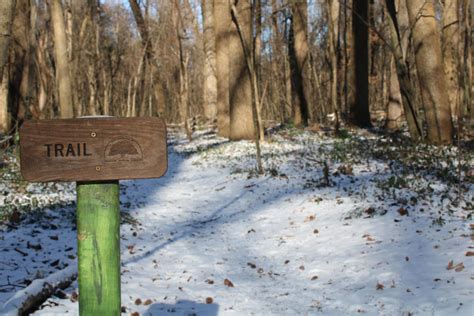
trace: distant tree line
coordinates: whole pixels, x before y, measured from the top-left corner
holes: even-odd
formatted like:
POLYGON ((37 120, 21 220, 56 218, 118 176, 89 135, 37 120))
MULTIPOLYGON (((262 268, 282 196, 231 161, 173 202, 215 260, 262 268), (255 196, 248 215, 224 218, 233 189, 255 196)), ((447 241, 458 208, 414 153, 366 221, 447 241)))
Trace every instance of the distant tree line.
POLYGON ((472 16, 474 9, 473 1, 464 0, 129 0, 126 4, 120 1, 83 0, 1 0, 0 5, 0 130, 3 134, 14 133, 23 120, 92 115, 135 116, 160 116, 168 122, 182 124, 191 139, 192 135, 190 119, 198 117, 217 126, 218 135, 234 140, 251 139, 263 140, 265 127, 271 122, 292 124, 297 127, 329 125, 336 129, 343 124, 368 128, 377 120, 384 120, 387 132, 399 131, 406 122, 412 140, 449 145, 473 120, 472 16))

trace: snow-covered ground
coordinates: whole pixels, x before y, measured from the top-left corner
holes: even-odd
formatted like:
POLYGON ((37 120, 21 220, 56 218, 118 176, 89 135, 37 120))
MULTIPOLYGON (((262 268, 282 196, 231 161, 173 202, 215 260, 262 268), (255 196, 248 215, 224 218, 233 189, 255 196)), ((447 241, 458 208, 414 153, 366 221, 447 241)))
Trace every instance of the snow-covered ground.
MULTIPOLYGON (((416 146, 417 154, 408 152, 416 148, 368 134, 337 139, 286 129, 269 138, 263 146, 265 176, 255 174, 254 145, 249 142, 227 142, 207 133, 200 133, 192 143, 178 137, 171 139, 168 174, 159 180, 121 181, 121 199, 123 222, 121 229, 122 301, 126 314, 143 315, 351 315, 474 315, 474 225, 470 218, 473 212, 472 155, 460 154, 453 148, 436 149, 426 146, 416 146)), ((74 206, 65 206, 32 212, 14 224, 2 225, 0 231, 0 309, 18 291, 34 280, 74 265, 76 258, 74 206)), ((76 284, 48 300, 34 315, 78 314, 76 284)))

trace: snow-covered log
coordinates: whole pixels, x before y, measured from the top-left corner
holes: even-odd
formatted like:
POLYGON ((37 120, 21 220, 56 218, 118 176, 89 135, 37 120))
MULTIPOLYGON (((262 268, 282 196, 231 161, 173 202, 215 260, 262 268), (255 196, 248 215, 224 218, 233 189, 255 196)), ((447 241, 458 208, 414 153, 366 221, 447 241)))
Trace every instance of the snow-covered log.
POLYGON ((56 272, 43 279, 36 279, 27 287, 15 293, 3 306, 0 311, 0 315, 13 316, 22 315, 29 311, 31 311, 38 307, 58 290, 67 288, 77 277, 77 265, 74 264, 64 269, 56 272))

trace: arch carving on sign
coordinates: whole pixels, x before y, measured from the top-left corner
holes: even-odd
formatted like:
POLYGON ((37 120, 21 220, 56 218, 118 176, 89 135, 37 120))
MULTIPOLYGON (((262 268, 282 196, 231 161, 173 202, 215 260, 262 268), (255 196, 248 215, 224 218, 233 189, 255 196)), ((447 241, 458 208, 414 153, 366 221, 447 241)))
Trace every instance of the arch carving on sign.
POLYGON ((128 161, 138 161, 143 160, 143 153, 141 148, 137 141, 132 138, 123 137, 119 137, 114 139, 107 144, 105 151, 105 162, 128 161))

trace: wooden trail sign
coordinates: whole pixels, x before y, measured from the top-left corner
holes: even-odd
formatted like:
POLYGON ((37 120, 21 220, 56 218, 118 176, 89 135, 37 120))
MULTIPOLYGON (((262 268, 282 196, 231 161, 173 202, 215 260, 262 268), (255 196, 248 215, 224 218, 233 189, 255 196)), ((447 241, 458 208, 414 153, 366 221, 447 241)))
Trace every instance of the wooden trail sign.
POLYGON ((163 120, 156 118, 123 118, 101 117, 92 118, 28 121, 24 123, 20 131, 20 147, 21 171, 24 178, 31 182, 64 181, 94 181, 147 178, 159 178, 167 171, 167 159, 166 128, 163 120))
POLYGON ((164 122, 157 118, 124 118, 100 117, 93 118, 31 121, 24 123, 20 131, 20 159, 22 176, 28 181, 35 182, 60 181, 77 181, 77 234, 79 290, 79 312, 80 316, 99 315, 120 315, 121 309, 120 276, 120 234, 119 179, 156 178, 161 177, 167 171, 167 157, 166 128, 164 122))

